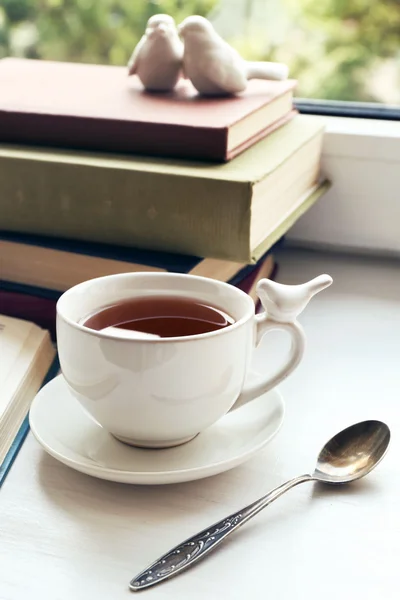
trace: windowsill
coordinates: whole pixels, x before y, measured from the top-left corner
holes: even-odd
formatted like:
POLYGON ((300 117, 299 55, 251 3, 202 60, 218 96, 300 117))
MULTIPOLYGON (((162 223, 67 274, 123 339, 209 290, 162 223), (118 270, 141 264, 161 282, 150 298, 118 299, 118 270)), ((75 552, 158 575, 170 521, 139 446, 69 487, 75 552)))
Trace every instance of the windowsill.
POLYGON ((344 249, 348 251, 400 254, 400 121, 395 121, 316 116, 326 122, 326 131, 324 139, 322 159, 322 170, 333 183, 332 188, 314 207, 295 224, 288 236, 289 242, 312 247, 330 247, 344 249))
POLYGON ((361 119, 396 120, 400 119, 400 105, 390 105, 360 101, 361 102, 351 101, 318 100, 314 99, 295 98, 295 105, 301 112, 306 114, 323 115, 334 117, 341 117, 361 119))

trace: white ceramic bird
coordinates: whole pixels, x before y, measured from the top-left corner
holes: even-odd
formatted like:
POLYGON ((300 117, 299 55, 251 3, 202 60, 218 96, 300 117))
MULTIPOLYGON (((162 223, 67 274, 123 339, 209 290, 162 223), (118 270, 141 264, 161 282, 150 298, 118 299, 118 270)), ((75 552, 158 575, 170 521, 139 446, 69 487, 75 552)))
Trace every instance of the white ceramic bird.
POLYGON ((323 274, 303 284, 291 285, 283 284, 267 279, 260 280, 257 285, 257 293, 268 316, 272 319, 278 322, 283 322, 294 321, 299 314, 303 311, 313 296, 332 284, 332 277, 326 274, 323 274))
POLYGON ((153 16, 148 20, 145 32, 135 48, 128 63, 128 75, 136 74, 147 91, 161 92, 172 91, 180 77, 183 57, 183 45, 178 35, 174 19, 168 15, 159 14, 153 16))
POLYGON ((249 79, 269 79, 282 80, 288 78, 288 67, 282 63, 264 62, 253 62, 244 60, 237 51, 221 38, 208 20, 200 16, 189 16, 178 27, 178 31, 184 41, 183 69, 185 77, 190 79, 195 88, 203 95, 223 95, 239 93, 245 90, 249 79))

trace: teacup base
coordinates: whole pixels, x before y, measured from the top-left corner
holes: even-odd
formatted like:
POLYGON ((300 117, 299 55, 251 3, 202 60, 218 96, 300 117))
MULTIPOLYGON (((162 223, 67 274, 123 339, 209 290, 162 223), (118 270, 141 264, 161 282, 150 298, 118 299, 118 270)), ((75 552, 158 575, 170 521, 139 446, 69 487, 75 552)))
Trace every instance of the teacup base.
POLYGON ((118 435, 112 434, 117 440, 123 443, 134 447, 150 449, 165 449, 174 447, 179 446, 188 442, 195 438, 198 434, 198 433, 193 436, 188 437, 175 440, 168 440, 156 442, 152 441, 152 442, 144 440, 135 440, 118 435))

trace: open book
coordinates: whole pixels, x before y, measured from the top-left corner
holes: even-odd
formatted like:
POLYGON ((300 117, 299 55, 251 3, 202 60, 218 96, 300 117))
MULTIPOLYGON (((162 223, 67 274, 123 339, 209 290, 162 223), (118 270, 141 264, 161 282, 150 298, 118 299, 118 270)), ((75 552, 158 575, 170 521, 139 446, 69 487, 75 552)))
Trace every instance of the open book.
POLYGON ((33 399, 43 382, 52 364, 56 354, 48 332, 29 322, 5 316, 0 315, 0 484, 3 474, 5 461, 13 458, 7 456, 15 442, 33 399))

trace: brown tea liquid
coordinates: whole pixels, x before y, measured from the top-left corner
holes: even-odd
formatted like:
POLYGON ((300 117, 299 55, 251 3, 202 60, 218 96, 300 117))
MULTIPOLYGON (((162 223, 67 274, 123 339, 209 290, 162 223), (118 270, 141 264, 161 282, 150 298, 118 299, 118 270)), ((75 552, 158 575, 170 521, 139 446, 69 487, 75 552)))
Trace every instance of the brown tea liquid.
POLYGON ((234 323, 234 319, 219 308, 210 305, 194 299, 175 296, 148 296, 128 299, 101 308, 82 320, 81 324, 92 329, 99 331, 108 327, 116 327, 156 335, 165 338, 187 336, 206 333, 222 329, 234 323))

